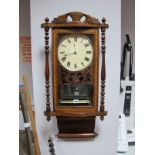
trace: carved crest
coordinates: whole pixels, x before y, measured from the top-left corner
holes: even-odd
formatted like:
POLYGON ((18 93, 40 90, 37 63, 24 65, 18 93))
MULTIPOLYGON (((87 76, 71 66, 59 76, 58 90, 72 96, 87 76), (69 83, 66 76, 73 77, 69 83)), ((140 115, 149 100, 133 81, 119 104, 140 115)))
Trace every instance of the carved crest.
POLYGON ((51 22, 57 24, 72 23, 78 22, 89 23, 99 24, 99 23, 98 19, 95 18, 83 13, 79 12, 69 12, 69 13, 59 16, 57 17, 59 18, 53 18, 55 19, 51 22))
POLYGON ((106 25, 106 20, 103 21, 105 22, 100 23, 99 20, 91 16, 81 12, 70 12, 59 16, 58 17, 53 19, 52 22, 48 22, 50 21, 45 19, 45 23, 42 23, 41 26, 43 28, 47 27, 51 28, 58 27, 56 28, 65 27, 86 27, 99 28, 103 28, 105 29, 109 27, 107 23, 106 25))

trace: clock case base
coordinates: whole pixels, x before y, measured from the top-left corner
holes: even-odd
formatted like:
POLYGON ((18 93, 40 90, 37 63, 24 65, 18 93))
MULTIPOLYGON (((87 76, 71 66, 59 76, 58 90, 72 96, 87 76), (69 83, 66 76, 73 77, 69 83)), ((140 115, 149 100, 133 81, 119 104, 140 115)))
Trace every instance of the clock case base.
POLYGON ((84 117, 80 118, 76 117, 78 118, 73 117, 69 118, 71 117, 57 117, 57 121, 59 132, 57 136, 60 138, 92 138, 98 135, 94 132, 95 126, 95 117, 84 117))

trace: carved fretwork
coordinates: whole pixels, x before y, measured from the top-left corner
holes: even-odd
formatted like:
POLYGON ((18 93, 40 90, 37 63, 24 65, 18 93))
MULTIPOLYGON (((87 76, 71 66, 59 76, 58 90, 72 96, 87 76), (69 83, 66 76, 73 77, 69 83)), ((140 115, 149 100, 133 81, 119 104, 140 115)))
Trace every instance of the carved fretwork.
MULTIPOLYGON (((46 27, 44 28, 45 32, 45 78, 46 82, 45 80, 46 95, 46 112, 51 112, 50 101, 50 88, 49 73, 50 75, 49 66, 49 27, 46 27)), ((47 17, 45 20, 46 24, 47 22, 48 24, 49 20, 47 17)), ((47 120, 49 121, 50 120, 50 116, 47 116, 47 120)))
MULTIPOLYGON (((105 100, 104 102, 105 88, 105 79, 106 75, 105 66, 105 54, 106 50, 105 41, 105 29, 103 28, 101 28, 101 46, 102 60, 101 76, 101 100, 100 111, 103 112, 105 111, 104 106, 105 100)), ((105 18, 103 18, 102 21, 103 25, 106 21, 105 18)), ((103 120, 104 120, 104 116, 101 116, 100 119, 103 120)))
POLYGON ((99 23, 98 19, 95 18, 83 13, 79 12, 69 12, 69 13, 59 16, 57 17, 59 18, 53 18, 55 19, 51 22, 54 23, 61 24, 65 23, 78 22, 90 23, 99 24, 99 23), (68 18, 69 16, 70 20, 68 18), (82 19, 83 17, 83 21, 82 19))
POLYGON ((60 80, 62 81, 58 81, 63 84, 66 83, 85 83, 83 82, 91 83, 92 81, 92 69, 93 68, 89 67, 87 69, 77 72, 71 72, 65 69, 61 66, 59 66, 59 72, 60 80))
POLYGON ((95 18, 91 16, 81 12, 70 12, 59 16, 52 21, 53 22, 47 23, 46 22, 41 25, 42 28, 48 27, 53 28, 59 28, 63 27, 64 28, 66 27, 83 28, 81 27, 86 28, 106 28, 104 29, 108 28, 108 24, 104 23, 101 24, 98 20, 98 19, 95 18))

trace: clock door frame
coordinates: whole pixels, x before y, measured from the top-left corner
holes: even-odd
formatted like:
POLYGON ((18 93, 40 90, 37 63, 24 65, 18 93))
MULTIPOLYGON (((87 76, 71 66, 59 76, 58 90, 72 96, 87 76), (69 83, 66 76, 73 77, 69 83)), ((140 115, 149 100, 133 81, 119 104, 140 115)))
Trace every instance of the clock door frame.
POLYGON ((52 72, 53 88, 53 110, 58 113, 84 113, 97 112, 98 110, 98 93, 99 69, 99 29, 95 28, 91 28, 71 29, 62 29, 54 28, 51 33, 52 33, 52 68, 53 74, 52 72), (64 106, 59 105, 58 96, 58 76, 57 78, 58 72, 58 53, 57 55, 58 49, 59 39, 58 35, 62 35, 60 34, 67 35, 75 34, 86 35, 93 35, 93 63, 91 64, 93 69, 93 82, 92 80, 93 88, 93 93, 92 106, 64 106))

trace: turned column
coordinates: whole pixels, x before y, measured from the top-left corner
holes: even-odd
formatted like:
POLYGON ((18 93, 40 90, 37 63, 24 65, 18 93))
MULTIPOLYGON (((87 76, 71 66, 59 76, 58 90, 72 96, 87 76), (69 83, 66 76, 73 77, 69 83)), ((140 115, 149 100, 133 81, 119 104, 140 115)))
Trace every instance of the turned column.
MULTIPOLYGON (((46 112, 51 112, 50 101, 50 83, 49 78, 50 74, 49 65, 49 27, 45 27, 44 29, 45 33, 45 80, 46 96, 46 112)), ((49 20, 46 16, 45 22, 48 23, 49 21, 49 20)), ((51 119, 50 116, 47 116, 47 120, 49 121, 51 119)))
MULTIPOLYGON (((101 76, 101 95, 100 108, 100 112, 105 112, 104 106, 105 102, 104 100, 105 92, 105 79, 106 75, 105 62, 105 54, 106 50, 105 41, 105 28, 102 27, 101 30, 101 46, 102 60, 101 76)), ((106 20, 104 17, 102 20, 103 25, 104 23, 105 25, 106 20)), ((101 116, 100 119, 103 120, 104 120, 104 116, 101 116)))

